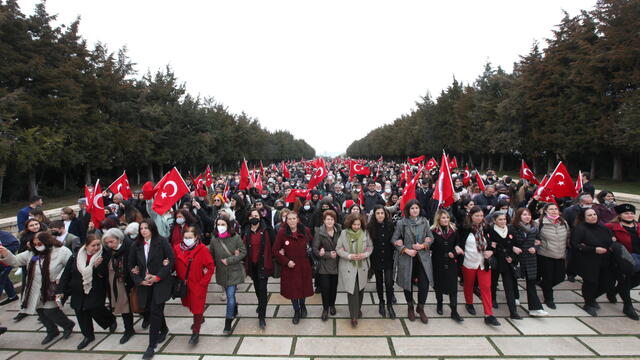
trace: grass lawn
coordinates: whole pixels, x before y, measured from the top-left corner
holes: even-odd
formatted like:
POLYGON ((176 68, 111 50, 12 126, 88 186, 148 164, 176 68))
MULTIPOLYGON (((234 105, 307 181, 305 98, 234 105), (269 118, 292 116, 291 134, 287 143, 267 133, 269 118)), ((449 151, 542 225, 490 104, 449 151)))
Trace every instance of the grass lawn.
MULTIPOLYGON (((81 192, 76 194, 72 193, 59 197, 51 198, 44 196, 44 210, 48 210, 62 207, 77 204, 77 200, 82 196, 81 192)), ((0 218, 15 217, 18 211, 22 208, 28 205, 27 201, 19 202, 14 201, 0 204, 0 218)))

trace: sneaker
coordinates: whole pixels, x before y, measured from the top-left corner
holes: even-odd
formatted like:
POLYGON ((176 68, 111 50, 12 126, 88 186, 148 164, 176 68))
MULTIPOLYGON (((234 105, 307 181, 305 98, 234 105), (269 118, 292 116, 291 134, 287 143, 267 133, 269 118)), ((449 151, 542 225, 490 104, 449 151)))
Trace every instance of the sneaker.
POLYGON ((10 303, 19 299, 19 298, 17 295, 11 298, 8 298, 0 302, 0 306, 2 306, 10 303))
POLYGON ((529 315, 535 317, 540 317, 547 316, 550 314, 544 310, 540 309, 537 310, 531 310, 529 311, 529 315))
POLYGON ((155 349, 153 346, 149 346, 144 353, 142 359, 144 360, 148 360, 153 358, 155 354, 155 349))
POLYGON ((467 312, 471 315, 476 315, 476 311, 473 304, 465 304, 465 308, 467 312))

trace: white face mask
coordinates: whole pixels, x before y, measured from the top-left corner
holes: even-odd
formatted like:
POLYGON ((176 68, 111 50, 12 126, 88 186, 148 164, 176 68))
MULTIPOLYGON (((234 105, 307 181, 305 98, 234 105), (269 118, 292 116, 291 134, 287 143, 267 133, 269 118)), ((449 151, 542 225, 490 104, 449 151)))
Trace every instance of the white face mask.
POLYGON ((308 211, 309 209, 310 211, 311 206, 307 205, 305 205, 304 208, 304 210, 308 211))
POLYGON ((386 188, 385 191, 385 193, 389 194, 390 192, 391 194, 391 189, 390 188, 386 188))
POLYGON ((115 250, 119 250, 121 248, 122 244, 123 243, 119 243, 115 250))
POLYGON ((42 252, 45 251, 46 248, 45 245, 39 245, 41 246, 36 246, 35 248, 38 252, 42 252))
POLYGON ((184 238, 183 243, 184 241, 184 243, 187 247, 191 247, 195 242, 195 238, 184 238))
POLYGON ((227 231, 227 227, 225 226, 217 226, 218 233, 221 234, 226 232, 227 231))
POLYGON ((176 218, 176 223, 180 225, 184 224, 185 223, 185 219, 181 217, 180 218, 176 218))

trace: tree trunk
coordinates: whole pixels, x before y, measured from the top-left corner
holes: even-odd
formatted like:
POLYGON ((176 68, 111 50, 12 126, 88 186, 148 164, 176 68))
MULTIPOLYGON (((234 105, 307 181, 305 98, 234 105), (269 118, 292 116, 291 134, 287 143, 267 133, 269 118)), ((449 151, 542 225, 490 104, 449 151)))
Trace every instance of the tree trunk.
POLYGON ((489 155, 488 158, 488 162, 487 169, 493 169, 493 159, 492 155, 489 155))
POLYGON ((615 181, 621 181, 623 180, 622 169, 622 157, 620 154, 616 153, 617 154, 613 154, 613 169, 612 180, 615 181))
POLYGON ((159 179, 163 179, 161 178, 163 177, 165 173, 163 167, 163 165, 159 165, 159 171, 160 171, 159 175, 159 179))
POLYGON ((504 170, 504 163, 505 157, 504 159, 504 154, 500 154, 499 167, 499 172, 503 172, 504 170))
POLYGON ((153 169, 153 165, 150 163, 147 168, 148 170, 148 175, 147 173, 148 181, 155 182, 154 179, 153 169))
POLYGON ((67 189, 67 174, 65 170, 63 173, 63 191, 66 191, 67 189))
POLYGON ((479 170, 481 171, 485 169, 485 157, 484 154, 481 158, 481 165, 479 170))
POLYGON ((591 161, 590 171, 590 175, 591 179, 595 179, 596 175, 596 156, 592 156, 591 161))
POLYGON ((469 157, 468 159, 470 168, 472 169, 476 167, 475 166, 473 159, 473 156, 470 154, 469 153, 469 157))
POLYGON ((92 184, 91 174, 91 170, 89 164, 86 164, 85 167, 85 184, 88 185, 92 184))
POLYGON ((552 172, 554 168, 553 167, 553 159, 549 157, 547 160, 547 173, 551 173, 552 172))
POLYGON ((33 197, 38 195, 38 189, 36 181, 36 171, 35 169, 31 169, 28 174, 28 188, 29 198, 33 197))
POLYGON ((140 185, 140 168, 138 167, 136 167, 136 185, 140 185))
POLYGON ((2 203, 3 188, 4 178, 6 174, 6 164, 2 164, 1 166, 0 164, 0 203, 2 203))

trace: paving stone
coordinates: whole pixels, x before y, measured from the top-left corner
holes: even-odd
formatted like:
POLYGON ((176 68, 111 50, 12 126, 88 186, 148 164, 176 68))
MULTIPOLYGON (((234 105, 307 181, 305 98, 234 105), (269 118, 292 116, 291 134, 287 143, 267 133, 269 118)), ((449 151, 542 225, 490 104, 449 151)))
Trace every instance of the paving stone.
POLYGON ((636 334, 640 334, 640 323, 626 317, 581 317, 579 319, 600 333, 605 335, 612 334, 619 334, 623 335, 636 334))
POLYGON ((360 337, 303 337, 297 339, 295 351, 295 355, 328 356, 390 356, 391 354, 386 338, 360 337))
MULTIPOLYGON (((205 317, 226 317, 226 305, 209 305, 206 309, 204 313, 205 317)), ((258 314, 255 312, 257 305, 238 305, 238 317, 250 317, 257 318, 258 314)), ((266 311, 266 318, 273 317, 277 306, 273 305, 268 305, 266 311)))
MULTIPOLYGON (((52 345, 52 343, 45 345, 41 345, 41 341, 46 337, 46 333, 34 332, 15 332, 9 331, 4 334, 0 335, 0 349, 6 350, 9 349, 44 349, 52 345)), ((61 339, 61 336, 58 336, 54 341, 61 339)))
POLYGON ((481 358, 457 358, 445 357, 445 360, 497 360, 544 360, 548 360, 548 358, 524 358, 520 357, 516 358, 496 357, 492 358, 492 357, 485 358, 487 357, 481 358))
POLYGON ((640 355, 640 338, 629 336, 624 337, 620 336, 612 337, 598 336, 600 337, 579 337, 580 340, 600 355, 640 355))
MULTIPOLYGON (((175 316, 192 317, 192 313, 190 312, 189 308, 181 305, 175 305, 171 304, 173 305, 166 305, 165 308, 164 312, 165 316, 175 316)), ((206 305, 205 307, 205 312, 206 310, 206 305)))
POLYGON ((442 356, 446 355, 451 356, 494 356, 498 354, 486 338, 482 337, 418 337, 412 336, 410 337, 396 337, 392 338, 394 348, 397 356, 442 356))
MULTIPOLYGON (((284 297, 278 293, 272 293, 269 299, 269 304, 276 305, 287 305, 291 306, 291 300, 284 297)), ((322 303, 320 294, 315 294, 312 296, 305 299, 306 305, 321 305, 322 303)), ((337 300, 335 304, 338 304, 337 300)))
MULTIPOLYGON (((81 333, 74 333, 67 339, 61 339, 48 348, 48 350, 68 350, 79 351, 77 348, 78 344, 85 338, 81 333)), ((80 351, 85 352, 91 351, 95 347, 108 335, 104 334, 101 334, 95 333, 95 340, 91 343, 84 349, 80 351)))
POLYGON ((454 336, 469 335, 519 335, 518 331, 507 322, 500 319, 502 325, 497 327, 489 326, 485 324, 483 318, 467 318, 464 322, 460 323, 448 318, 431 318, 428 324, 422 324, 418 319, 414 322, 403 320, 406 326, 412 336, 419 335, 426 335, 443 336, 450 335, 454 336))
POLYGON ((78 352, 74 353, 70 352, 59 352, 47 351, 46 353, 40 352, 33 352, 25 351, 27 352, 22 352, 11 359, 14 360, 30 360, 42 358, 46 358, 46 360, 117 360, 121 358, 123 354, 106 354, 92 353, 78 352))
POLYGON ((558 317, 540 317, 536 318, 532 317, 528 317, 521 320, 509 320, 513 325, 525 335, 585 335, 598 334, 576 318, 570 318, 566 317, 562 318, 558 317))
MULTIPOLYGON (((191 327, 193 323, 193 317, 172 317, 167 319, 167 325, 169 328, 169 334, 191 334, 192 332, 191 327)), ((224 328, 225 320, 224 318, 206 318, 204 323, 201 326, 201 334, 213 335, 217 335, 221 334, 224 328)))
POLYGON ((18 353, 15 351, 6 351, 0 350, 0 360, 5 360, 14 355, 18 353))
POLYGON ((196 354, 232 354, 236 347, 240 337, 234 336, 202 336, 201 334, 198 344, 194 346, 189 344, 188 343, 190 336, 174 336, 166 346, 162 349, 161 353, 196 354))
POLYGON ((357 328, 352 327, 350 319, 336 319, 336 336, 401 336, 405 334, 401 321, 398 319, 393 320, 389 319, 359 319, 357 328))
POLYGON ((92 349, 95 351, 114 351, 114 349, 118 349, 118 351, 127 352, 143 352, 147 349, 149 341, 149 336, 146 334, 134 335, 128 342, 124 344, 120 344, 119 341, 122 335, 120 334, 113 334, 110 335, 96 346, 92 349))
POLYGON ((288 355, 290 352, 293 339, 292 337, 244 337, 237 354, 246 355, 288 355))
POLYGON ((324 322, 319 319, 302 319, 298 325, 294 325, 290 319, 268 319, 266 329, 262 330, 257 326, 255 319, 240 319, 234 330, 234 335, 287 335, 310 336, 324 336, 333 335, 333 321, 324 322))
MULTIPOLYGON (((257 296, 253 293, 248 293, 236 292, 236 300, 238 304, 258 304, 257 296)), ((226 304, 226 299, 224 300, 221 299, 220 293, 207 293, 206 304, 226 304)))
MULTIPOLYGON (((252 356, 232 356, 216 355, 211 356, 204 356, 201 360, 264 360, 264 357, 252 356)), ((268 357, 267 360, 311 360, 307 357, 292 357, 286 356, 288 357, 268 357)), ((329 360, 327 359, 322 357, 322 360, 329 360)))
MULTIPOLYGON (((199 360, 200 356, 198 355, 173 355, 157 354, 152 358, 155 360, 199 360)), ((140 354, 129 354, 126 356, 121 360, 140 360, 141 356, 140 354)))
POLYGON ((43 324, 37 321, 37 315, 29 316, 16 323, 12 318, 18 314, 17 312, 0 311, 0 323, 1 323, 10 330, 36 331, 43 328, 43 324))
POLYGON ((584 356, 595 355, 573 337, 531 337, 526 336, 514 337, 508 336, 506 337, 491 337, 491 339, 504 355, 509 356, 560 356, 564 355, 569 356, 584 356))

